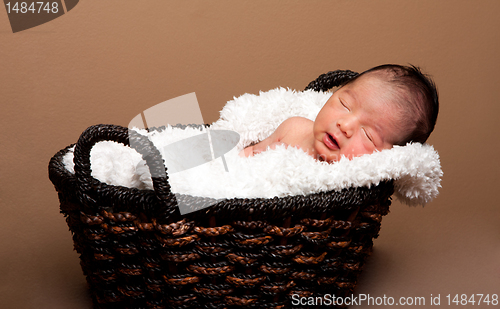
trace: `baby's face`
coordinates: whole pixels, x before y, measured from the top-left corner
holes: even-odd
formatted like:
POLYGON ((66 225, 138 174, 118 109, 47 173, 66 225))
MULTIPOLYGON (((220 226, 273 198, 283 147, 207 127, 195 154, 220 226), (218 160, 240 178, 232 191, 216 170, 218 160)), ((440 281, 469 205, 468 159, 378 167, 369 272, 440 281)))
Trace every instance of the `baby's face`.
POLYGON ((364 75, 353 82, 337 90, 330 98, 319 113, 314 123, 313 131, 314 135, 314 146, 319 159, 329 162, 338 161, 342 155, 350 159, 354 157, 372 153, 376 150, 390 149, 402 134, 397 125, 399 120, 395 112, 396 107, 392 100, 392 95, 388 85, 377 77, 370 75, 364 75))

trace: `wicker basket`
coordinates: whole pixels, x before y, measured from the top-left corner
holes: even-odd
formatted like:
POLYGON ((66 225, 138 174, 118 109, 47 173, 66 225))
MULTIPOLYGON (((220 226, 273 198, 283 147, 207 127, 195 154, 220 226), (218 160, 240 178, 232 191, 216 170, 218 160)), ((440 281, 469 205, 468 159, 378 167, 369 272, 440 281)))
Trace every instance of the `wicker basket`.
MULTIPOLYGON (((390 198, 395 188, 391 180, 370 188, 360 187, 308 195, 266 199, 229 199, 220 201, 214 206, 182 216, 177 209, 176 197, 171 191, 160 154, 148 139, 119 126, 99 125, 88 128, 80 137, 74 151, 75 175, 67 171, 62 160, 71 146, 57 153, 49 163, 49 176, 59 194, 60 208, 73 235, 75 249, 80 255, 82 269, 87 279, 95 308, 292 308, 292 297, 333 295, 346 296, 352 293, 358 276, 379 232, 381 218, 389 212, 390 198), (91 177, 90 150, 96 142, 110 140, 133 146, 142 155, 154 176, 164 172, 165 177, 153 178, 154 191, 107 185, 91 177)), ((336 71, 322 75, 305 89, 326 90, 339 85, 357 74, 350 71, 336 71)), ((197 207, 214 200, 184 195, 176 195, 186 205, 197 207)))

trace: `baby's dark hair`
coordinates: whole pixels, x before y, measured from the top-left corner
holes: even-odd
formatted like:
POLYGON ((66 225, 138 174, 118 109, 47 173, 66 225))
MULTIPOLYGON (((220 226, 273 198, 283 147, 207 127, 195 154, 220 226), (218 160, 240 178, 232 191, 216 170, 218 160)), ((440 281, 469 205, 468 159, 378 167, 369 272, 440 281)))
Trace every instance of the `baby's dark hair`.
POLYGON ((398 98, 397 102, 403 113, 416 120, 413 126, 402 140, 394 142, 397 145, 404 145, 409 142, 415 142, 424 143, 434 129, 439 109, 438 93, 435 85, 430 77, 422 73, 418 67, 412 65, 406 66, 391 64, 384 64, 365 71, 354 78, 348 81, 345 85, 352 83, 359 78, 367 74, 377 74, 390 84, 395 86, 396 94, 398 98))

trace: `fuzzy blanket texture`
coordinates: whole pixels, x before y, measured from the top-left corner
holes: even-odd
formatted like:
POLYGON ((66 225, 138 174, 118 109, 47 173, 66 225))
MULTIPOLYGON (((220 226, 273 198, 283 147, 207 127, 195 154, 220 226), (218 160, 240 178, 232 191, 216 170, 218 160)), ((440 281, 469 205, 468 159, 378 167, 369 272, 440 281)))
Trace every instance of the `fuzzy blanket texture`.
MULTIPOLYGON (((174 193, 217 198, 271 198, 275 196, 302 195, 345 188, 377 185, 381 181, 393 179, 395 186, 395 194, 398 199, 409 205, 425 205, 438 195, 442 174, 439 156, 432 146, 425 144, 413 143, 354 158, 350 160, 344 158, 333 164, 317 161, 298 148, 279 146, 274 150, 269 150, 249 158, 239 157, 238 153, 245 147, 253 142, 262 140, 274 132, 281 122, 293 116, 300 116, 313 120, 331 95, 330 92, 315 92, 310 90, 302 92, 281 88, 277 88, 257 95, 245 94, 228 102, 220 113, 220 117, 210 128, 216 130, 231 130, 240 134, 240 142, 224 156, 228 171, 226 171, 221 157, 209 162, 181 172, 169 174, 169 182, 174 193)), ((91 152, 92 175, 97 179, 108 184, 145 189, 153 189, 148 168, 139 154, 132 149, 116 142, 100 142, 94 146, 91 152)), ((149 133, 144 130, 137 130, 142 134, 147 135, 165 157, 164 146, 189 137, 201 134, 205 129, 188 128, 184 129, 168 127, 164 130, 149 133)), ((73 152, 69 151, 64 158, 65 167, 73 173, 73 152)))

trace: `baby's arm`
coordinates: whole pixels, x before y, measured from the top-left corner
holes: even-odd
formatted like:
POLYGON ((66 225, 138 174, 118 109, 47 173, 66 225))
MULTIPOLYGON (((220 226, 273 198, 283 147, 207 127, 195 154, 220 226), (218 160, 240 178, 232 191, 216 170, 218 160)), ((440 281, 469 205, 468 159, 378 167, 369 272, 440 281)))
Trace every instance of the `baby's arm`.
POLYGON ((276 145, 281 144, 281 140, 288 130, 289 122, 288 119, 283 122, 278 127, 270 136, 258 143, 254 145, 246 147, 245 149, 241 151, 239 155, 242 156, 248 157, 266 150, 269 146, 273 150, 276 145))
POLYGON ((240 151, 240 156, 243 156, 248 157, 266 150, 268 146, 270 146, 274 149, 275 144, 279 143, 278 141, 279 139, 276 134, 278 131, 277 129, 275 132, 268 137, 262 141, 254 145, 246 147, 241 153, 240 151))

